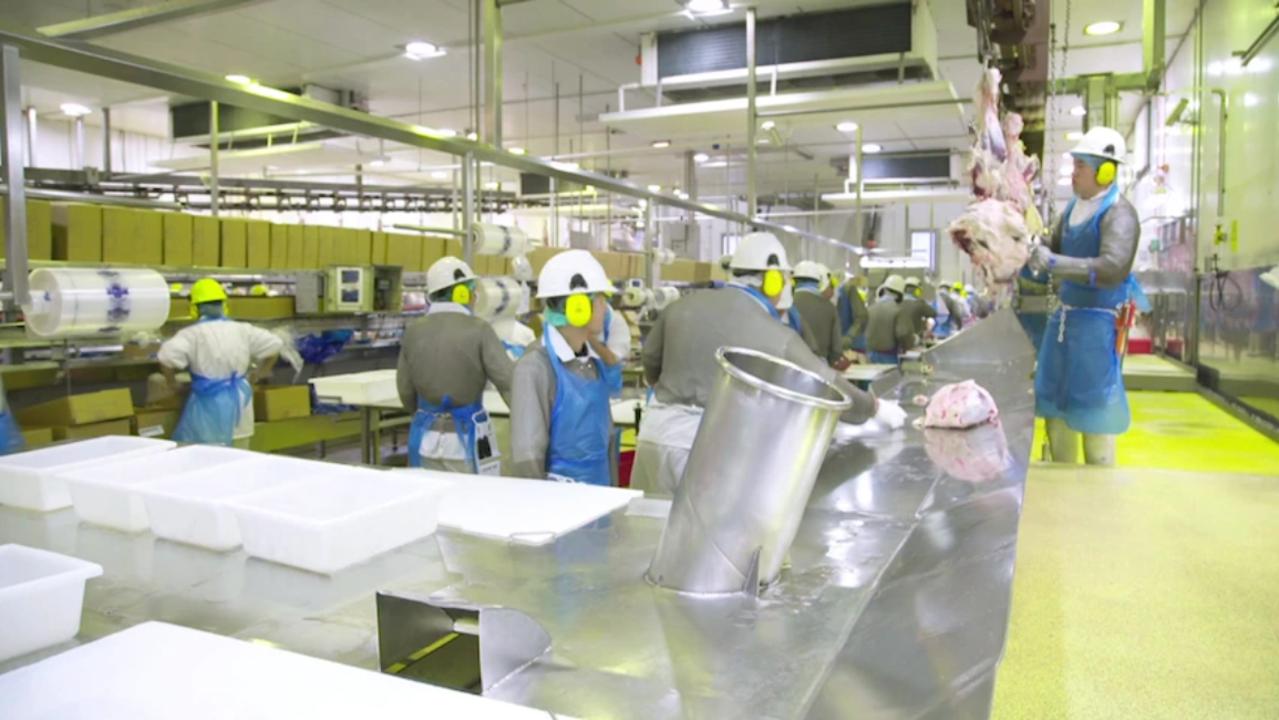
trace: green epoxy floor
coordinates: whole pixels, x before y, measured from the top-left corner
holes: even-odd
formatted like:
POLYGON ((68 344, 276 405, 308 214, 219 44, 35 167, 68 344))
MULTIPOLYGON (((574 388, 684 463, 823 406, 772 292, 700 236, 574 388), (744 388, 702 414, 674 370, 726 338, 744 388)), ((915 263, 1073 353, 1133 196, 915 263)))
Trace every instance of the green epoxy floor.
POLYGON ((1216 718, 1279 718, 1279 446, 1195 394, 1130 393, 1135 427, 1119 444, 1119 467, 1112 470, 1033 464, 1028 480, 1020 532, 1008 646, 997 680, 994 717, 999 719, 1216 718))

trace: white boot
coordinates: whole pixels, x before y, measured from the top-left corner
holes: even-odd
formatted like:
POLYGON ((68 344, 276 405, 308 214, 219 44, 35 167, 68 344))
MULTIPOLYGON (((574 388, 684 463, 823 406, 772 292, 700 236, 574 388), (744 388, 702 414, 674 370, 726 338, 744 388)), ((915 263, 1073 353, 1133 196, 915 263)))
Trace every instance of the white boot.
POLYGON ((1063 419, 1057 418, 1050 418, 1045 421, 1052 462, 1073 464, 1078 463, 1080 442, 1079 433, 1071 429, 1063 419))
POLYGON ((1083 441, 1085 463, 1089 465, 1112 467, 1116 464, 1116 435, 1084 434, 1083 441))

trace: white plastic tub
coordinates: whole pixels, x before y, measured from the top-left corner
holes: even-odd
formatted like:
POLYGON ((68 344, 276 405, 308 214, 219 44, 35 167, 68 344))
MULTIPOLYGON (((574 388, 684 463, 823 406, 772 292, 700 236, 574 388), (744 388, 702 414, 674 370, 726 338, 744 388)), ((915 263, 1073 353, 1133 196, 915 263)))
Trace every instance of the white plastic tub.
POLYGON ((149 523, 146 508, 138 489, 148 484, 170 478, 180 478, 212 471, 226 464, 261 456, 248 451, 214 446, 194 445, 148 456, 75 467, 58 473, 58 477, 66 481, 75 510, 81 520, 127 532, 138 532, 148 529, 149 523))
POLYGON ((306 483, 329 474, 335 466, 325 463, 255 453, 252 458, 181 477, 173 477, 147 483, 137 488, 144 501, 152 532, 159 537, 219 551, 232 550, 240 545, 241 537, 236 519, 227 503, 232 500, 279 488, 306 483))
POLYGON ((396 380, 397 370, 387 369, 315 378, 308 380, 315 389, 317 398, 322 402, 333 402, 358 405, 400 405, 396 380))
POLYGON ((134 458, 170 450, 177 445, 173 441, 124 436, 106 436, 82 441, 43 448, 0 458, 0 504, 40 511, 50 511, 69 506, 72 502, 65 482, 59 477, 60 473, 77 467, 95 464, 110 459, 134 458))
POLYGON ((436 526, 436 508, 445 490, 454 484, 448 480, 400 475, 352 467, 342 474, 318 479, 299 487, 290 487, 238 499, 230 503, 238 518, 245 550, 251 556, 323 574, 329 574, 432 534, 436 526))
POLYGON ((0 662, 69 640, 79 632, 86 580, 102 575, 101 566, 72 557, 15 544, 0 545, 0 662))

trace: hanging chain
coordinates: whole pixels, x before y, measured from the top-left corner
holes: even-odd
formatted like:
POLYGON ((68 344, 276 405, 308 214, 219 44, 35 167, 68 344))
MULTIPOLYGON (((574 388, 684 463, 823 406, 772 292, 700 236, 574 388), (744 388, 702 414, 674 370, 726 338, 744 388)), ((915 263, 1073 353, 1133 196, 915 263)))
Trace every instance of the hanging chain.
MULTIPOLYGON (((1060 45, 1060 58, 1056 58, 1058 46, 1057 27, 1055 23, 1049 23, 1050 45, 1049 80, 1047 104, 1052 110, 1046 113, 1045 124, 1045 153, 1049 152, 1054 135, 1062 126, 1063 109, 1054 102, 1058 94, 1056 84, 1066 79, 1067 61, 1072 14, 1072 0, 1066 0, 1062 39, 1060 45)), ((1050 220, 1055 212, 1056 183, 1061 176, 1059 172, 1060 154, 1052 153, 1051 157, 1046 157, 1042 166, 1048 176, 1043 183, 1047 200, 1047 211, 1046 220, 1050 220)))

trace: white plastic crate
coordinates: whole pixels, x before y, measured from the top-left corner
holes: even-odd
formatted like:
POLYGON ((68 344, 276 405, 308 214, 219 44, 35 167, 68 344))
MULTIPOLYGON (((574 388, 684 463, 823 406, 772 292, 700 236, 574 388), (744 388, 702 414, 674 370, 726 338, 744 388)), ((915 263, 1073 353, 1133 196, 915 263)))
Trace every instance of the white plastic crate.
POLYGON ((105 461, 139 457, 169 450, 177 446, 173 441, 125 436, 106 436, 77 442, 53 446, 7 456, 0 457, 0 504, 40 511, 50 511, 69 506, 72 502, 65 481, 58 476, 68 470, 105 461))
POLYGON ((145 504, 138 490, 144 485, 169 478, 178 478, 213 471, 226 464, 262 456, 245 450, 213 446, 193 445, 144 457, 96 463, 59 472, 58 477, 66 481, 76 513, 84 521, 128 532, 141 532, 149 527, 145 504))
POLYGON ((320 402, 334 402, 357 405, 393 405, 398 407, 400 403, 396 381, 397 370, 387 369, 309 379, 310 384, 315 387, 317 397, 320 402))
POLYGON ((450 480, 427 477, 412 477, 360 468, 351 468, 344 472, 311 481, 304 486, 289 487, 238 499, 229 503, 236 513, 246 552, 255 557, 323 574, 330 574, 431 534, 436 527, 436 508, 444 492, 454 484, 450 480))
MULTIPOLYGON (((439 528, 520 544, 537 545, 547 544, 568 533, 587 525, 643 496, 639 490, 539 480, 480 476, 457 481, 445 495, 438 509, 439 528)), ((425 474, 433 471, 418 471, 425 474)))
POLYGON ((0 629, 0 662, 69 640, 79 632, 86 580, 103 574, 100 566, 77 558, 15 544, 0 545, 0 629))
POLYGON ((144 501, 152 532, 159 537, 219 551, 232 550, 240 545, 241 537, 235 516, 228 505, 228 501, 278 488, 306 483, 329 474, 335 466, 325 463, 254 453, 252 458, 184 476, 157 480, 137 487, 144 501))

